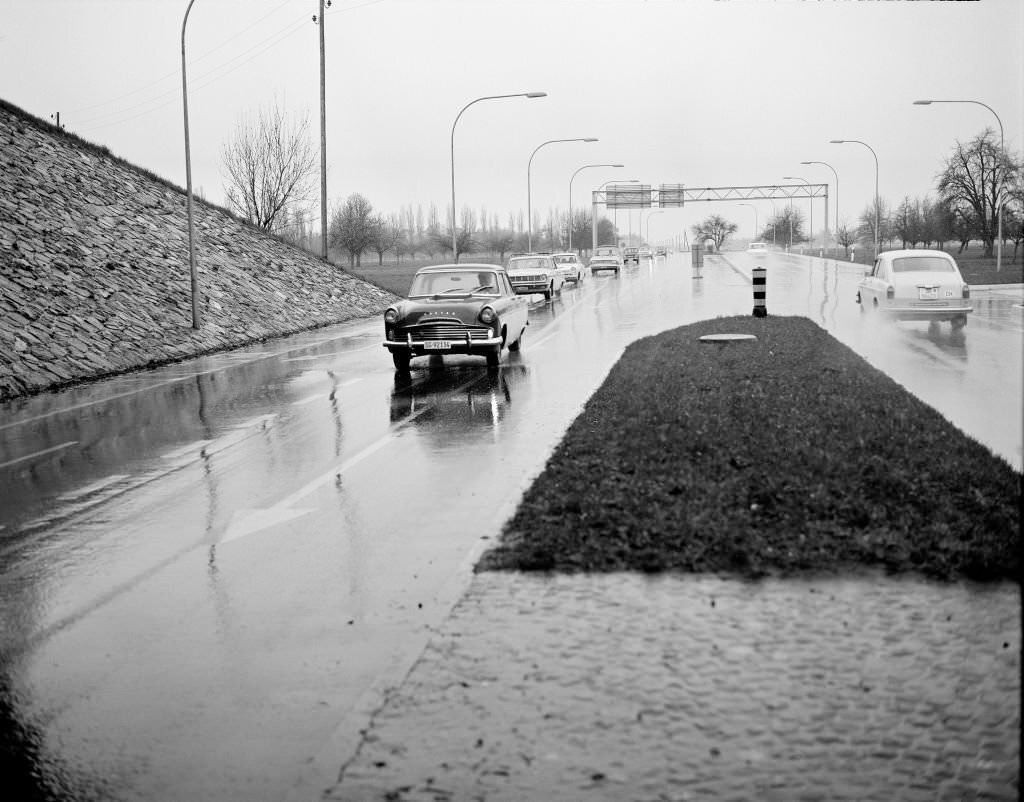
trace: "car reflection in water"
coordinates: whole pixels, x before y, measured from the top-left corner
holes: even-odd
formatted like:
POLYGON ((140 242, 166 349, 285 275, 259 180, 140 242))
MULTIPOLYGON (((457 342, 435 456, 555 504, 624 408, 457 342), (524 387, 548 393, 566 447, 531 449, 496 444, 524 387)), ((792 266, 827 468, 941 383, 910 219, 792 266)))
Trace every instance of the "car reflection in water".
POLYGON ((396 374, 391 399, 390 419, 393 424, 409 423, 430 436, 436 436, 440 447, 459 445, 461 440, 477 438, 481 430, 488 429, 495 443, 500 437, 502 427, 511 408, 513 389, 518 390, 525 386, 526 368, 514 353, 500 368, 482 369, 468 362, 464 365, 448 365, 431 361, 428 366, 407 376, 396 374))

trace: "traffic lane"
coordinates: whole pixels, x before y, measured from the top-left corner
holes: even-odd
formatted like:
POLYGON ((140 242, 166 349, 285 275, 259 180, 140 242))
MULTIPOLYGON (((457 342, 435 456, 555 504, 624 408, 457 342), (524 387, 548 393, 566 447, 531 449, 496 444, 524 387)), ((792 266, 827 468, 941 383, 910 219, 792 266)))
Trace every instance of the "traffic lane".
MULTIPOLYGON (((773 253, 758 261, 766 267, 767 308, 770 314, 806 315, 938 411, 967 434, 980 441, 1019 471, 1024 463, 1024 424, 1021 413, 1024 404, 1024 328, 1018 295, 997 291, 976 290, 972 292, 972 311, 966 328, 954 331, 948 323, 934 325, 924 321, 896 321, 862 308, 856 301, 857 285, 863 276, 863 266, 831 260, 813 260, 795 255, 773 253)), ((729 254, 726 258, 746 275, 755 262, 747 253, 729 254)))
MULTIPOLYGON (((212 459, 174 477, 181 489, 157 482, 112 501, 68 533, 96 542, 40 591, 42 618, 27 617, 20 648, 5 668, 20 721, 45 721, 45 738, 64 765, 89 768, 86 779, 116 776, 124 798, 160 799, 171 795, 200 798, 281 799, 323 743, 335 743, 348 713, 394 664, 406 666, 459 593, 458 569, 494 535, 564 430, 630 340, 722 309, 712 288, 674 275, 675 287, 661 285, 655 272, 638 270, 565 299, 562 312, 541 313, 521 356, 505 360, 496 377, 462 359, 412 370, 413 391, 439 400, 405 412, 409 384, 395 378, 383 348, 373 358, 378 366, 339 398, 337 407, 309 402, 265 431, 212 459)), ((729 292, 745 307, 750 301, 739 281, 729 292)))

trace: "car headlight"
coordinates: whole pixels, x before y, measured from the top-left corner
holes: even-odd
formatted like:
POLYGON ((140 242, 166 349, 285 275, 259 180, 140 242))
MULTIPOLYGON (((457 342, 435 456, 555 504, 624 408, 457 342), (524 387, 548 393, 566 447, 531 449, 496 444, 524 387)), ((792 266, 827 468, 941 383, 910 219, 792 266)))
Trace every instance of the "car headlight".
POLYGON ((494 322, 497 318, 496 314, 492 308, 488 306, 489 307, 484 307, 479 316, 480 321, 488 325, 494 322))
POLYGON ((398 314, 397 310, 393 308, 389 308, 385 313, 384 318, 386 324, 393 324, 397 322, 398 318, 398 314))

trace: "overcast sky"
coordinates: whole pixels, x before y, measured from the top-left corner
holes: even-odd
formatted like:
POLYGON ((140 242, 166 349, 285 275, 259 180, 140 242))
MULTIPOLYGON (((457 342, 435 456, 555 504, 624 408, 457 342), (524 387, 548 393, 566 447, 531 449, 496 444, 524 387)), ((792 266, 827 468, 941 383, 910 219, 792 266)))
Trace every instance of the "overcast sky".
MULTIPOLYGON (((463 115, 454 134, 457 204, 499 213, 502 222, 527 205, 527 164, 533 148, 550 139, 598 137, 600 142, 556 144, 542 148, 532 162, 533 209, 567 208, 569 178, 583 164, 624 163, 625 169, 587 168, 573 183, 574 207, 599 184, 613 178, 714 187, 781 183, 784 175, 835 186, 828 167, 799 165, 802 160, 826 161, 839 173, 839 217, 853 224, 874 193, 874 159, 863 146, 829 144, 830 139, 861 139, 875 149, 880 165, 880 195, 892 203, 933 192, 936 174, 958 138, 966 141, 997 122, 988 109, 972 104, 912 105, 914 99, 974 99, 990 105, 1001 117, 1009 150, 1020 153, 1024 126, 1024 1, 908 2, 713 0, 335 0, 326 15, 328 196, 331 202, 358 191, 384 214, 411 203, 444 210, 450 198, 450 136, 454 118, 467 102, 485 95, 545 90, 548 98, 495 100, 476 104, 463 115)), ((0 4, 0 97, 45 120, 58 112, 67 129, 184 187, 185 177, 181 88, 181 26, 188 0, 3 0, 0 4)), ((186 31, 193 182, 213 202, 224 203, 221 153, 239 118, 277 101, 295 117, 308 113, 315 146, 319 141, 319 51, 315 0, 195 0, 186 31)), ((651 240, 674 234, 714 211, 748 228, 754 213, 733 203, 701 203, 651 218, 651 240)), ((760 221, 771 212, 767 201, 759 202, 760 221)))

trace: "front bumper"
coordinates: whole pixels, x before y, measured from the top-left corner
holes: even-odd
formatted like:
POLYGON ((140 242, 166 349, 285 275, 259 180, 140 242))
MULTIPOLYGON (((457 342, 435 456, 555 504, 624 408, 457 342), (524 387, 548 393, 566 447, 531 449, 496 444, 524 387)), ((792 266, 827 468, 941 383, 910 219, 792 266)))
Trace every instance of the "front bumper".
POLYGON ((426 339, 415 340, 410 333, 404 340, 385 340, 383 346, 391 352, 407 352, 414 356, 428 354, 478 354, 490 352, 502 345, 502 339, 499 335, 486 338, 471 338, 468 332, 464 337, 454 337, 446 340, 426 339), (446 343, 448 347, 442 347, 446 343))
POLYGON ((550 281, 547 280, 543 281, 517 283, 513 282, 512 285, 513 291, 518 294, 534 294, 547 292, 550 287, 550 281))

